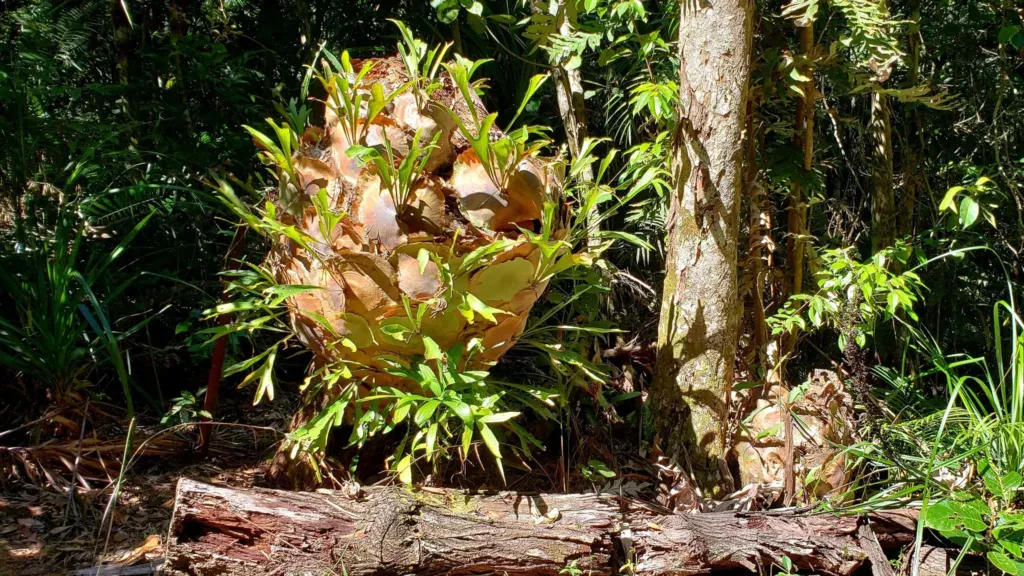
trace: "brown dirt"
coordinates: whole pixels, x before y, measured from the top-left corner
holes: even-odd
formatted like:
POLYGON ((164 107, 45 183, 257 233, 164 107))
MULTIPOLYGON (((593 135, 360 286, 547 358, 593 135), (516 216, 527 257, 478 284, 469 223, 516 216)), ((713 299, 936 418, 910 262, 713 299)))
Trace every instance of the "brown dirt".
POLYGON ((69 511, 69 495, 29 484, 11 483, 0 494, 0 576, 23 576, 62 575, 73 569, 121 563, 134 564, 161 558, 177 481, 180 476, 209 479, 211 483, 235 486, 252 486, 263 474, 262 465, 251 466, 262 459, 260 451, 240 450, 230 457, 213 457, 209 462, 182 466, 182 462, 157 463, 147 472, 135 475, 124 484, 113 515, 114 521, 108 542, 105 534, 99 534, 99 525, 110 494, 110 488, 79 491, 77 495, 77 513, 69 511))
MULTIPOLYGON (((200 462, 195 458, 198 434, 194 429, 181 431, 175 440, 177 456, 141 457, 129 472, 113 514, 113 524, 108 541, 106 531, 100 532, 100 524, 113 488, 112 484, 91 482, 92 489, 76 489, 75 505, 69 509, 70 500, 66 488, 54 488, 53 484, 32 483, 25 476, 7 476, 12 469, 0 469, 0 576, 62 576, 72 570, 103 565, 134 565, 162 559, 177 480, 184 476, 224 485, 247 487, 263 482, 267 457, 278 435, 262 427, 281 428, 299 400, 296 393, 282 390, 276 402, 253 407, 247 404, 252 398, 234 398, 248 394, 231 394, 219 408, 223 420, 246 423, 242 425, 217 426, 208 460, 200 462)), ((106 466, 116 473, 116 463, 107 462, 106 466)), ((68 475, 66 470, 55 470, 51 473, 68 475)))

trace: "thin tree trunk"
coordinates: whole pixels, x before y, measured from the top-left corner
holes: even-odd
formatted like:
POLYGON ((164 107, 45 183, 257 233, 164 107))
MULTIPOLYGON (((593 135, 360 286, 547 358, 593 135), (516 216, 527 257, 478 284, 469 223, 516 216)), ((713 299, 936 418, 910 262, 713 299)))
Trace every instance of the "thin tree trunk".
POLYGON ((771 213, 770 208, 766 209, 762 204, 771 200, 766 199, 758 179, 757 151, 758 139, 754 126, 757 104, 752 96, 748 103, 746 133, 745 181, 744 186, 749 202, 747 271, 750 275, 753 283, 751 291, 751 310, 755 345, 760 355, 764 353, 768 338, 764 297, 765 283, 764 268, 765 248, 769 244, 767 236, 770 232, 771 213))
MULTIPOLYGON (((18 137, 16 147, 8 148, 5 162, 0 167, 0 190, 4 195, 2 201, 6 206, 0 206, 0 210, 9 210, 14 226, 14 238, 18 244, 24 244, 26 240, 27 199, 28 159, 31 155, 26 147, 25 137, 18 137)), ((17 83, 18 75, 11 75, 11 94, 5 106, 13 125, 16 134, 25 134, 25 118, 27 110, 27 95, 25 89, 17 83)), ((20 46, 19 38, 22 28, 15 19, 10 19, 5 35, 5 59, 4 66, 15 67, 20 60, 18 51, 20 46)))
MULTIPOLYGON (((794 180, 791 186, 787 220, 787 265, 790 273, 783 285, 783 301, 790 296, 802 293, 804 288, 804 279, 808 210, 806 187, 802 179, 813 167, 815 94, 812 60, 814 55, 814 41, 813 22, 802 22, 798 28, 801 55, 806 59, 806 66, 799 72, 809 79, 799 85, 803 95, 797 100, 793 145, 801 154, 802 160, 801 164, 802 172, 794 180)), ((796 334, 779 334, 777 345, 777 359, 769 373, 769 381, 773 384, 784 384, 786 380, 786 364, 795 349, 797 340, 796 334)))
POLYGON ((916 222, 916 211, 917 201, 927 190, 927 175, 924 169, 924 157, 921 145, 923 128, 919 112, 915 110, 910 113, 910 137, 906 143, 907 149, 904 155, 904 188, 898 218, 898 232, 900 236, 908 236, 914 234, 916 222))
MULTIPOLYGON (((923 128, 918 107, 914 106, 910 113, 908 136, 904 144, 903 166, 904 186, 898 218, 898 231, 901 237, 911 235, 914 231, 917 199, 927 190, 927 175, 924 169, 924 155, 923 128)), ((919 80, 920 58, 920 33, 919 29, 920 13, 918 0, 911 0, 911 24, 909 32, 909 57, 908 66, 910 73, 907 83, 908 87, 916 86, 919 80)))
POLYGON ((872 223, 871 228, 871 250, 873 254, 892 245, 896 231, 896 208, 894 194, 893 171, 893 157, 891 135, 891 123, 888 96, 874 89, 871 93, 871 117, 870 126, 872 147, 871 198, 872 223))
MULTIPOLYGON (((882 72, 871 92, 870 140, 872 148, 871 161, 871 224, 870 237, 872 254, 891 246, 896 237, 896 204, 895 200, 892 137, 889 97, 880 91, 891 72, 891 63, 890 68, 882 72)), ((889 0, 880 0, 885 10, 889 9, 889 0)))
MULTIPOLYGON (((190 24, 190 13, 192 9, 191 0, 168 0, 167 5, 173 46, 188 36, 190 24)), ((186 127, 191 135, 194 131, 193 122, 191 117, 188 93, 189 86, 181 54, 176 48, 174 51, 173 60, 177 76, 178 93, 186 127)))
MULTIPOLYGON (((583 142, 588 137, 583 89, 581 75, 578 69, 567 70, 561 66, 556 69, 556 94, 561 118, 565 129, 568 147, 574 157, 578 157, 581 151, 583 142)), ((586 182, 593 182, 593 170, 588 166, 583 173, 582 179, 586 182)))
MULTIPOLYGON (((209 367, 206 394, 204 398, 203 409, 210 418, 202 418, 204 422, 216 419, 219 396, 219 388, 223 375, 223 366, 226 355, 228 336, 222 336, 214 344, 209 367)), ((234 271, 240 267, 248 229, 241 221, 235 232, 224 263, 220 269, 234 271)), ((201 423, 199 427, 200 433, 200 442, 199 453, 202 458, 207 457, 213 434, 213 426, 208 423, 201 423)), ((223 314, 218 317, 217 323, 219 327, 227 326, 232 320, 231 315, 223 314)), ((222 295, 222 302, 227 303, 227 294, 222 295)))
MULTIPOLYGON (((553 78, 555 85, 557 102, 569 150, 574 158, 578 158, 584 141, 588 136, 584 95, 581 74, 579 68, 567 69, 566 62, 560 62, 553 68, 553 78)), ((546 13, 555 18, 558 34, 564 36, 569 36, 576 28, 577 16, 575 3, 571 0, 548 0, 546 13)), ((588 244, 593 246, 599 243, 594 236, 599 230, 598 214, 595 206, 593 211, 586 215, 587 219, 588 244)), ((580 177, 586 184, 594 181, 594 175, 591 166, 586 166, 580 177)), ((534 10, 540 10, 540 1, 535 0, 533 4, 534 10)))
MULTIPOLYGON (((802 154, 801 171, 794 181, 791 191, 788 219, 787 254, 787 264, 790 269, 789 294, 795 295, 803 293, 808 211, 808 201, 804 179, 813 166, 813 137, 815 102, 812 60, 814 45, 813 22, 808 21, 798 27, 800 50, 806 64, 801 72, 808 79, 799 85, 803 96, 797 101, 794 131, 794 145, 802 154)), ((794 466, 793 423, 789 407, 784 405, 785 471, 785 504, 790 505, 795 498, 796 486, 794 466)), ((797 333, 782 334, 780 365, 772 372, 777 383, 786 383, 785 365, 796 347, 797 333)), ((785 402, 780 396, 779 401, 785 402)))
MULTIPOLYGON (((338 492, 295 493, 258 489, 233 489, 183 479, 179 481, 163 574, 174 576, 281 574, 346 574, 469 575, 473 574, 554 575, 573 564, 584 573, 602 576, 620 573, 618 569, 629 562, 633 573, 651 576, 707 573, 713 570, 764 570, 788 556, 801 571, 847 576, 869 561, 870 553, 863 546, 857 517, 714 513, 691 515, 662 514, 648 505, 612 495, 578 494, 532 495, 513 493, 474 495, 459 491, 434 490, 419 492, 398 488, 371 489, 354 494, 338 492)), ((897 547, 911 543, 916 520, 914 512, 896 511, 872 515, 871 527, 881 546, 897 547)))
MULTIPOLYGON (((587 134, 586 116, 582 78, 578 67, 566 69, 567 62, 559 62, 554 69, 556 93, 559 111, 563 124, 569 149, 574 156, 578 156, 587 134)), ((555 18, 559 35, 568 36, 574 32, 577 16, 575 2, 564 0, 548 0, 547 13, 555 18)), ((592 171, 588 170, 584 180, 593 181, 592 171)))
POLYGON ((118 0, 109 0, 109 6, 113 27, 115 50, 115 70, 114 79, 121 84, 129 84, 130 57, 133 43, 133 27, 129 18, 128 8, 118 0))
POLYGON ((456 18, 452 23, 451 27, 452 33, 452 43, 454 52, 461 55, 464 54, 460 23, 459 18, 456 18))
MULTIPOLYGON (((789 235, 787 239, 787 263, 790 269, 790 294, 800 294, 803 290, 808 207, 804 183, 799 176, 794 182, 791 190, 788 223, 789 235)), ((813 168, 814 91, 813 69, 809 64, 800 72, 810 80, 799 84, 804 95, 797 101, 794 131, 794 146, 802 152, 802 167, 805 174, 813 168)), ((813 23, 807 23, 799 29, 800 47, 802 55, 811 62, 814 40, 813 23)))
MULTIPOLYGON (((113 79, 122 86, 130 85, 131 67, 131 56, 134 46, 134 29, 130 19, 127 4, 123 4, 118 0, 109 0, 109 6, 113 27, 114 53, 115 57, 113 79)), ((131 114, 127 98, 119 99, 121 110, 130 126, 131 114)))
POLYGON ((655 427, 663 436, 667 455, 691 466, 698 484, 714 495, 732 484, 724 461, 727 402, 733 381, 740 309, 737 296, 737 252, 740 188, 742 181, 743 140, 749 79, 753 3, 749 0, 733 0, 695 6, 682 2, 680 29, 680 93, 682 109, 674 153, 675 190, 670 207, 666 271, 659 330, 659 352, 652 392, 655 427))

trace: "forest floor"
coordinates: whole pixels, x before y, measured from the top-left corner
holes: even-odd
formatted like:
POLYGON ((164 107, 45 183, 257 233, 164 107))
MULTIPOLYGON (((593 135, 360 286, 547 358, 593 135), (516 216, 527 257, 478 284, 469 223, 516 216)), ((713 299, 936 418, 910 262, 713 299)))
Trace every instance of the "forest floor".
MULTIPOLYGON (((300 400, 296 388, 282 386, 274 402, 251 406, 251 395, 228 389, 221 399, 217 421, 231 424, 216 427, 208 458, 199 459, 195 425, 184 426, 178 431, 147 422, 133 446, 163 444, 136 459, 125 474, 111 523, 103 523, 120 464, 108 460, 122 452, 125 423, 102 412, 92 416, 90 430, 115 449, 108 451, 100 475, 75 491, 74 506, 68 492, 75 451, 67 449, 73 439, 53 440, 32 446, 29 438, 22 438, 23 448, 0 445, 0 576, 95 576, 95 566, 124 567, 162 561, 178 480, 184 477, 212 484, 242 488, 271 485, 267 477, 270 460, 300 400), (42 449, 54 446, 63 449, 61 459, 51 456, 48 470, 29 479, 10 457, 11 451, 42 449)), ((636 498, 679 511, 708 506, 688 486, 680 469, 667 461, 661 453, 638 450, 635 437, 610 428, 601 433, 592 428, 577 431, 583 440, 571 447, 554 446, 536 454, 527 467, 508 466, 506 485, 498 484, 492 469, 468 459, 463 470, 457 461, 443 475, 423 479, 426 487, 491 488, 532 492, 603 492, 636 498), (579 465, 562 469, 563 449, 572 463, 605 462, 616 472, 611 480, 595 472, 587 478, 579 465)), ((751 485, 712 507, 717 510, 764 509, 779 497, 779 487, 768 489, 751 485)), ((87 449, 81 453, 82 459, 98 457, 87 449)))
MULTIPOLYGON (((218 409, 218 421, 232 423, 216 427, 208 458, 198 458, 197 433, 193 425, 179 433, 150 421, 133 445, 136 450, 144 442, 163 445, 156 456, 140 456, 125 474, 109 531, 101 526, 118 471, 119 461, 103 463, 104 478, 89 481, 90 488, 76 488, 73 507, 67 490, 71 482, 68 445, 77 437, 33 445, 29 438, 21 438, 22 448, 31 450, 55 446, 63 449, 64 461, 51 457, 48 469, 29 479, 4 451, 19 450, 0 444, 0 576, 95 576, 95 566, 126 567, 162 561, 178 480, 183 477, 209 483, 240 488, 271 485, 266 476, 273 452, 300 400, 295 388, 282 386, 274 402, 251 406, 251 396, 228 389, 218 409)), ((605 491, 670 504, 673 481, 661 486, 657 465, 637 457, 633 443, 592 440, 591 444, 616 447, 613 451, 603 447, 604 455, 578 446, 572 455, 575 460, 596 455, 617 463, 618 478, 595 485, 581 477, 577 470, 570 470, 568 478, 559 473, 559 449, 543 451, 528 471, 509 467, 507 484, 491 487, 525 491, 605 491)), ((493 470, 469 461, 462 473, 443 474, 461 488, 479 488, 495 484, 493 470)), ((103 443, 123 446, 125 422, 107 422, 103 412, 91 416, 103 443)), ((427 479, 431 486, 442 487, 443 479, 427 479)), ((85 449, 82 459, 97 457, 85 449)), ((123 447, 110 451, 119 456, 123 447)))
POLYGON ((249 487, 263 483, 269 456, 277 436, 265 427, 282 428, 298 401, 296 396, 255 407, 229 402, 219 408, 224 419, 242 424, 216 428, 208 459, 200 462, 192 449, 195 433, 188 435, 179 456, 141 457, 127 475, 112 514, 113 522, 109 531, 100 527, 114 485, 76 490, 74 507, 66 489, 58 490, 52 485, 16 480, 0 483, 0 576, 61 576, 97 566, 129 566, 162 560, 178 479, 184 477, 235 487, 249 487))

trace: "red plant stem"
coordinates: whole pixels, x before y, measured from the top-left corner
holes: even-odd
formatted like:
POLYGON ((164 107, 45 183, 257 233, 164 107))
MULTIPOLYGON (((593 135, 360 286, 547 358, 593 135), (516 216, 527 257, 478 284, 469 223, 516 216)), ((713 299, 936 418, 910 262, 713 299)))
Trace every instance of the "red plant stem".
MULTIPOLYGON (((210 417, 203 417, 204 423, 200 424, 200 458, 206 458, 213 433, 213 426, 208 422, 215 418, 218 402, 219 392, 228 338, 223 336, 215 341, 209 368, 206 393, 204 399, 203 409, 210 417)), ((240 260, 247 228, 240 224, 235 233, 226 259, 225 268, 229 270, 237 270, 240 266, 240 260)), ((218 317, 217 326, 224 326, 232 322, 229 314, 223 314, 218 317)), ((226 293, 222 298, 223 303, 228 302, 226 293)))

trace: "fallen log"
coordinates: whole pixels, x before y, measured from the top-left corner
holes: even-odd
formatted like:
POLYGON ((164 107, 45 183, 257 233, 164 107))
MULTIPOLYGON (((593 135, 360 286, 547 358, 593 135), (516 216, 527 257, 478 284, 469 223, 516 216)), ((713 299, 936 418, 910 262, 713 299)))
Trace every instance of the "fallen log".
MULTIPOLYGON (((198 576, 333 574, 355 576, 374 574, 459 575, 485 574, 556 575, 570 564, 594 576, 617 574, 627 563, 636 575, 680 575, 734 569, 766 572, 785 555, 802 571, 839 576, 848 576, 871 560, 858 529, 861 519, 818 515, 708 513, 695 515, 670 515, 650 505, 613 495, 575 494, 535 495, 511 493, 471 494, 459 491, 414 491, 401 488, 374 488, 352 495, 329 491, 302 493, 260 489, 236 489, 180 479, 170 528, 164 574, 198 576)), ((908 511, 872 514, 877 546, 902 546, 912 541, 916 515, 908 511)))
MULTIPOLYGON (((921 550, 921 559, 918 572, 919 576, 947 576, 956 565, 956 576, 979 576, 992 573, 984 559, 979 556, 965 556, 957 566, 956 561, 959 554, 958 550, 924 545, 921 550)), ((910 573, 909 569, 905 572, 910 573)))

